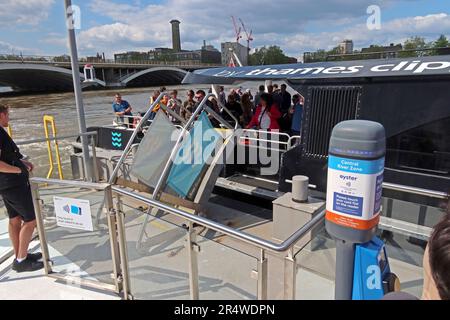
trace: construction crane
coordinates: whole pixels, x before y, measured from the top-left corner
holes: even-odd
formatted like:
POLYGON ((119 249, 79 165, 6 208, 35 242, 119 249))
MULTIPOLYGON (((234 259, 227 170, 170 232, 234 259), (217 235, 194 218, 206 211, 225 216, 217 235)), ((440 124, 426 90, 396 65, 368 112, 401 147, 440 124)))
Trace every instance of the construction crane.
POLYGON ((231 17, 235 31, 236 38, 236 42, 239 43, 240 39, 242 38, 241 33, 242 30, 240 26, 239 29, 234 16, 231 16, 231 17))
POLYGON ((239 18, 239 20, 246 35, 247 39, 247 46, 249 53, 251 49, 250 46, 251 41, 253 41, 254 40, 252 34, 252 30, 250 30, 250 34, 248 31, 247 33, 247 30, 242 19, 239 18))

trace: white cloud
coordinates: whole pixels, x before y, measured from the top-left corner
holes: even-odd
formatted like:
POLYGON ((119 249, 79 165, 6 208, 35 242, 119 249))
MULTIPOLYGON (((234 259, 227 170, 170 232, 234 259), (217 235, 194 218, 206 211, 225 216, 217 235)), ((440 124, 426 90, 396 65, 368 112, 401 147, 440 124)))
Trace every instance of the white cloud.
MULTIPOLYGON (((134 0, 127 3, 103 0, 90 0, 84 10, 89 10, 97 16, 107 17, 111 22, 78 31, 78 42, 81 56, 104 52, 109 56, 117 52, 136 50, 143 51, 156 47, 171 47, 171 29, 169 21, 178 18, 181 22, 182 45, 184 49, 198 49, 204 40, 219 48, 221 42, 234 40, 234 32, 230 16, 234 15, 243 19, 249 29, 253 29, 254 37, 253 47, 275 44, 280 46, 287 54, 298 57, 305 51, 312 51, 320 48, 329 49, 335 46, 342 40, 348 38, 353 39, 356 47, 361 47, 373 44, 385 44, 401 42, 410 36, 419 35, 434 41, 441 33, 450 35, 450 16, 445 13, 383 21, 381 31, 369 31, 365 25, 367 15, 366 10, 369 5, 378 4, 384 13, 398 0, 285 0, 281 2, 270 0, 229 0, 225 2, 217 0, 164 0, 159 4, 143 4, 147 1, 134 0)), ((54 0, 0 0, 0 25, 37 25, 47 17, 54 0)), ((66 33, 60 34, 47 34, 39 42, 66 48, 66 33)), ((410 3, 427 0, 402 0, 405 5, 410 3)), ((88 17, 87 13, 82 13, 82 17, 88 17)), ((82 21, 82 27, 89 24, 82 21)), ((241 43, 245 44, 245 35, 241 43)))
POLYGON ((49 12, 51 7, 56 0, 0 0, 0 26, 17 25, 29 25, 36 26, 42 21, 48 18, 49 12))
MULTIPOLYGON (((146 50, 156 47, 171 47, 171 31, 169 21, 178 18, 181 22, 182 45, 184 49, 198 49, 204 40, 217 46, 223 41, 234 41, 234 32, 230 16, 235 15, 241 17, 245 22, 248 29, 253 29, 255 41, 251 46, 258 47, 264 45, 275 44, 281 46, 288 54, 299 57, 302 52, 321 48, 328 49, 334 47, 342 40, 348 38, 353 39, 356 46, 364 46, 376 43, 380 44, 401 41, 415 34, 436 38, 441 33, 450 34, 449 17, 446 13, 433 15, 392 20, 384 23, 381 31, 372 32, 364 25, 367 18, 366 10, 369 5, 377 4, 384 10, 388 10, 395 0, 329 0, 321 1, 299 0, 285 0, 281 2, 262 0, 230 0, 226 2, 214 0, 167 0, 158 5, 140 5, 140 0, 130 4, 116 3, 104 0, 92 0, 89 7, 92 12, 109 18, 115 22, 81 31, 79 35, 80 48, 82 52, 94 53, 99 50, 110 54, 127 50, 146 50)), ((245 43, 245 34, 242 42, 245 43)), ((408 0, 414 2, 419 0, 408 0)))
POLYGON ((437 39, 440 34, 450 35, 450 15, 445 13, 413 17, 397 19, 383 23, 380 30, 370 31, 365 24, 358 24, 337 32, 324 32, 317 34, 302 34, 286 37, 284 40, 285 49, 289 52, 315 50, 320 48, 325 49, 330 49, 344 39, 353 39, 355 47, 359 48, 375 44, 403 43, 406 39, 416 35, 425 37, 427 41, 433 41, 437 39))
POLYGON ((333 0, 321 1, 299 0, 286 0, 282 2, 258 0, 230 0, 225 3, 221 1, 201 0, 167 0, 158 5, 139 6, 128 4, 124 4, 103 0, 92 0, 89 7, 95 13, 109 18, 115 22, 83 31, 79 35, 81 49, 86 51, 96 47, 100 51, 114 52, 127 50, 131 47, 146 47, 171 46, 171 33, 169 21, 175 18, 182 22, 181 27, 182 44, 185 49, 198 49, 204 40, 217 46, 224 41, 232 41, 235 37, 230 15, 237 15, 244 20, 248 28, 254 30, 254 47, 269 43, 284 45, 283 38, 304 32, 306 26, 311 22, 326 25, 333 25, 342 26, 366 14, 367 6, 374 3, 384 4, 391 1, 371 0, 333 0))
POLYGON ((35 50, 29 48, 19 47, 21 46, 16 46, 7 42, 1 41, 0 42, 0 54, 10 54, 15 53, 13 54, 18 54, 21 52, 25 52, 28 54, 35 52, 35 50))

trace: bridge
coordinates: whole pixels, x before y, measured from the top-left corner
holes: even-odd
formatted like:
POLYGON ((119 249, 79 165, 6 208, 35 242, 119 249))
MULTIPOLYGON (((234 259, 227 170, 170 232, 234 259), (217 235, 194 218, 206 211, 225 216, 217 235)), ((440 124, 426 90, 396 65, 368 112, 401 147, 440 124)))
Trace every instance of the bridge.
MULTIPOLYGON (((112 88, 135 87, 143 87, 180 84, 187 72, 204 68, 220 67, 220 65, 202 63, 194 61, 117 61, 106 59, 85 59, 79 59, 80 75, 84 88, 112 88), (86 64, 94 65, 96 80, 92 82, 85 82, 83 71, 86 64)), ((66 56, 59 57, 47 56, 13 56, 0 54, 0 86, 11 87, 14 91, 27 92, 42 92, 69 91, 73 89, 71 65, 70 58, 66 56)))

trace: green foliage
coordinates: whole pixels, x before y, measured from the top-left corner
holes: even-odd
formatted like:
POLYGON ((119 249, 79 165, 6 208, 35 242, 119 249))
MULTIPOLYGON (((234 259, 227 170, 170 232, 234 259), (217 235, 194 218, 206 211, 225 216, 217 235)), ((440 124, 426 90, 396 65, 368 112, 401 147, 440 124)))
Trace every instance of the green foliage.
POLYGON ((266 65, 279 64, 283 64, 292 63, 291 58, 285 55, 282 49, 278 46, 271 46, 267 48, 265 46, 259 49, 255 49, 254 53, 249 55, 249 65, 266 65))
POLYGON ((404 51, 399 53, 399 57, 401 58, 410 57, 418 57, 422 56, 429 55, 429 52, 425 51, 407 51, 410 50, 421 50, 429 48, 430 45, 426 43, 424 38, 422 37, 416 36, 410 38, 406 40, 403 46, 404 51))
MULTIPOLYGON (((450 55, 450 42, 445 35, 441 35, 435 42, 426 42, 424 37, 417 36, 411 37, 406 40, 403 45, 403 50, 397 52, 397 58, 420 57, 434 55, 450 55)), ((368 48, 365 48, 363 53, 359 51, 355 50, 352 55, 340 55, 338 47, 328 51, 322 49, 315 52, 304 54, 304 62, 339 61, 386 58, 390 55, 383 46, 377 45, 372 45, 368 48)))
POLYGON ((443 55, 450 54, 450 43, 446 36, 445 35, 441 35, 432 45, 432 48, 436 49, 432 51, 431 50, 431 55, 443 55), (442 49, 445 48, 447 49, 442 49))

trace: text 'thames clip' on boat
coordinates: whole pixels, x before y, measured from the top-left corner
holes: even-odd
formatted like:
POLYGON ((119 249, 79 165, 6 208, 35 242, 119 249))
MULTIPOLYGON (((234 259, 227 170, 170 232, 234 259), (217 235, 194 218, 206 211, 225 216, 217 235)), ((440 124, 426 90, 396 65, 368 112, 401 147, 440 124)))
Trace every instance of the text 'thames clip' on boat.
POLYGON ((241 81, 259 81, 272 80, 285 81, 294 89, 305 97, 305 101, 300 144, 284 154, 279 176, 279 191, 290 191, 290 186, 286 181, 297 175, 309 175, 311 184, 316 186, 318 191, 325 191, 327 178, 327 160, 330 134, 334 126, 344 120, 357 119, 372 120, 380 123, 385 127, 387 136, 387 148, 385 178, 386 186, 390 183, 412 187, 448 192, 450 187, 450 56, 435 56, 429 57, 382 60, 373 60, 281 65, 257 66, 200 70, 188 74, 182 82, 188 84, 231 84, 241 81))

